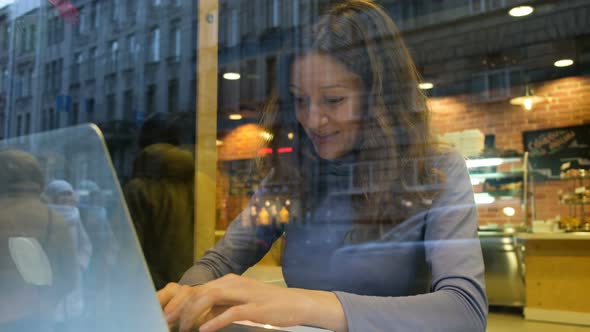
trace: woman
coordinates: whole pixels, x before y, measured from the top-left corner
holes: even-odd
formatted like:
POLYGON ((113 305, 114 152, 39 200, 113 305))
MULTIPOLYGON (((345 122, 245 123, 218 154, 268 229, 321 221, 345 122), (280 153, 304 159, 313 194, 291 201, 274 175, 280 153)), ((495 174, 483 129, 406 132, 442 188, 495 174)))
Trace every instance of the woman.
POLYGON ((308 33, 303 33, 282 63, 277 96, 270 101, 264 118, 275 138, 271 144, 282 147, 289 133, 302 134, 294 148, 299 154, 274 156, 272 171, 246 211, 231 224, 222 240, 185 273, 179 284, 168 284, 158 295, 169 323, 180 324, 181 330, 200 324, 200 331, 214 331, 234 321, 247 320, 281 326, 312 325, 336 331, 422 331, 485 331, 487 307, 483 278, 484 267, 477 232, 477 212, 464 160, 459 155, 436 146, 430 134, 429 113, 425 98, 420 92, 415 68, 394 24, 381 8, 366 0, 348 0, 332 7, 308 33), (301 211, 296 222, 287 223, 284 230, 286 241, 282 266, 288 288, 275 287, 237 276, 259 260, 281 232, 260 233, 248 222, 269 183, 297 179, 301 211))

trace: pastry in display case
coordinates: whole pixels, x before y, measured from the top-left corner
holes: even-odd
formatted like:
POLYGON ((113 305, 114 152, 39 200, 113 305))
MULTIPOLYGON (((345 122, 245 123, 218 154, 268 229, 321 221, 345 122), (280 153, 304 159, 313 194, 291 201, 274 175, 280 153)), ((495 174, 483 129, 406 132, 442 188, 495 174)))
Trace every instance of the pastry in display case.
POLYGON ((572 162, 567 162, 561 165, 560 179, 567 182, 568 189, 558 191, 558 198, 563 210, 567 211, 561 219, 559 224, 561 229, 567 232, 580 231, 590 231, 590 217, 587 210, 590 205, 590 170, 578 167, 572 167, 572 162))

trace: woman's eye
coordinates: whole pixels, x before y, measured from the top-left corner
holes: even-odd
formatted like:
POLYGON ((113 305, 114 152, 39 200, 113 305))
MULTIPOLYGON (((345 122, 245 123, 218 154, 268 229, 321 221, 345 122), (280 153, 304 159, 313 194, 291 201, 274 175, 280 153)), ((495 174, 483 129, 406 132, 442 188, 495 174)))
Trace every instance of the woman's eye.
POLYGON ((299 106, 305 105, 307 102, 307 98, 295 96, 294 99, 295 99, 295 103, 299 106))
POLYGON ((345 97, 325 97, 324 100, 324 102, 328 104, 335 105, 340 103, 344 101, 345 99, 345 97))

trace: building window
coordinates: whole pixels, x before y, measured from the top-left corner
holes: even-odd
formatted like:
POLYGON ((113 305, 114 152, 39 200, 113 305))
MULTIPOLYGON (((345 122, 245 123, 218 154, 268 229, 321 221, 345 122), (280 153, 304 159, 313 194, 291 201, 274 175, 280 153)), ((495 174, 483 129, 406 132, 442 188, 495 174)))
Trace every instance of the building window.
POLYGON ((239 17, 238 12, 236 9, 232 9, 231 12, 229 19, 228 30, 229 35, 227 39, 228 46, 235 46, 238 42, 239 38, 239 34, 238 30, 239 26, 239 17))
POLYGON ((129 121, 133 121, 135 112, 134 107, 134 95, 133 90, 126 90, 124 93, 123 108, 123 112, 124 120, 129 121))
POLYGON ((87 78, 91 78, 94 77, 95 73, 95 64, 97 59, 96 54, 97 56, 97 49, 94 47, 89 50, 88 57, 88 73, 89 77, 87 78))
POLYGON ((160 60, 160 30, 159 28, 155 28, 151 30, 150 35, 149 46, 150 44, 149 57, 149 61, 152 62, 156 62, 160 60))
POLYGON ((49 128, 47 129, 51 130, 57 128, 57 121, 55 111, 53 108, 50 108, 49 111, 49 128))
POLYGON ((22 115, 18 114, 20 115, 17 115, 16 135, 19 136, 23 135, 22 134, 22 115))
POLYGON ((170 40, 172 44, 170 50, 171 54, 169 55, 174 58, 174 61, 178 61, 180 57, 181 51, 181 31, 178 23, 176 23, 171 30, 170 35, 170 40))
POLYGON ((168 112, 177 112, 178 110, 178 81, 177 79, 173 79, 168 81, 168 112))
POLYGON ((87 122, 93 122, 95 117, 95 102, 94 98, 88 98, 90 99, 86 99, 85 106, 86 116, 87 122))
POLYGON ((99 6, 97 2, 93 1, 90 6, 89 20, 88 25, 90 29, 96 29, 98 26, 98 14, 99 6))
POLYGON ((36 30, 36 24, 35 26, 34 24, 30 26, 28 33, 28 37, 26 50, 29 51, 30 51, 34 50, 35 46, 36 30))
POLYGON ((126 7, 125 12, 126 10, 126 15, 127 19, 129 19, 133 21, 135 20, 136 10, 136 0, 126 0, 126 7))
POLYGON ((110 11, 112 21, 118 21, 120 16, 120 0, 112 0, 111 3, 111 13, 110 11))
POLYGON ((147 115, 152 114, 156 112, 156 97, 157 87, 155 84, 151 84, 147 87, 146 96, 146 107, 147 115))
POLYGON ((64 38, 64 23, 63 19, 59 16, 55 16, 48 20, 47 39, 49 46, 62 42, 64 38))
POLYGON ((281 11, 280 0, 273 0, 269 2, 269 3, 271 7, 269 11, 270 20, 269 23, 269 27, 273 28, 278 27, 279 27, 280 23, 281 11))
POLYGON ((26 113, 25 118, 25 123, 24 134, 27 135, 31 133, 31 115, 30 113, 26 113))
POLYGON ((19 31, 20 38, 19 39, 19 46, 18 48, 21 54, 27 51, 26 43, 27 29, 24 27, 17 31, 19 31))
POLYGON ((116 114, 116 95, 114 94, 110 94, 106 96, 106 105, 107 117, 106 121, 111 121, 115 120, 116 114))
POLYGON ((79 103, 77 102, 73 102, 72 105, 72 109, 70 113, 69 120, 69 124, 72 125, 76 125, 79 121, 79 103))
POLYGON ((110 55, 110 61, 115 67, 116 65, 118 60, 118 56, 119 48, 118 41, 114 40, 116 41, 112 41, 109 43, 110 55))
POLYGON ((132 34, 127 36, 126 41, 127 47, 127 51, 129 55, 133 62, 137 61, 138 56, 139 52, 139 45, 137 42, 135 35, 132 34))

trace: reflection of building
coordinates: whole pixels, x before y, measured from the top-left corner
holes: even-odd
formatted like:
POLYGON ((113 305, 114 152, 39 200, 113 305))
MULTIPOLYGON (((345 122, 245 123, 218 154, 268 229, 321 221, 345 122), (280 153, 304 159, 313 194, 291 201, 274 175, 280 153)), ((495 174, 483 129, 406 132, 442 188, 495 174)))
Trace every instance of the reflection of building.
POLYGON ((9 82, 8 68, 10 35, 10 6, 6 6, 0 9, 0 139, 5 138, 5 121, 6 101, 9 82))
POLYGON ((73 125, 84 122, 96 122, 103 129, 119 172, 128 173, 133 156, 131 148, 136 127, 149 114, 158 111, 194 111, 196 36, 196 2, 188 0, 151 1, 149 5, 139 0, 118 1, 72 0, 80 15, 79 23, 69 23, 49 1, 41 1, 24 12, 20 0, 10 6, 14 9, 13 20, 18 28, 11 37, 15 41, 12 63, 12 98, 8 108, 8 136, 16 136, 73 125))
MULTIPOLYGON (((590 104, 587 98, 589 92, 590 26, 590 4, 584 0, 560 1, 489 0, 449 1, 427 0, 385 0, 379 1, 392 16, 400 28, 424 81, 432 82, 434 88, 427 91, 433 112, 433 125, 436 132, 441 134, 475 128, 486 135, 494 136, 496 146, 499 150, 523 153, 522 131, 584 124, 590 120, 590 104), (532 92, 544 98, 529 113, 520 107, 510 105, 510 99, 524 94, 527 84, 532 92), (512 17, 507 14, 511 7, 524 4, 533 5, 534 13, 524 17, 512 17), (575 65, 565 68, 555 68, 554 61, 571 57, 575 65)), ((242 79, 231 81, 220 78, 219 105, 219 140, 234 147, 237 142, 227 142, 245 124, 259 121, 260 105, 272 88, 278 53, 288 40, 288 35, 300 25, 307 25, 327 1, 261 1, 250 7, 251 1, 220 1, 220 74, 227 72, 239 72, 242 79), (229 120, 229 114, 241 114, 244 119, 237 121, 229 120)), ((542 218, 552 217, 550 210, 555 210, 558 200, 550 194, 538 201, 542 218)), ((480 209, 483 222, 504 222, 493 209, 498 210, 498 205, 480 209)), ((555 185, 550 183, 537 186, 542 192, 557 192, 555 185)), ((515 207, 520 206, 519 198, 515 198, 515 207)))

